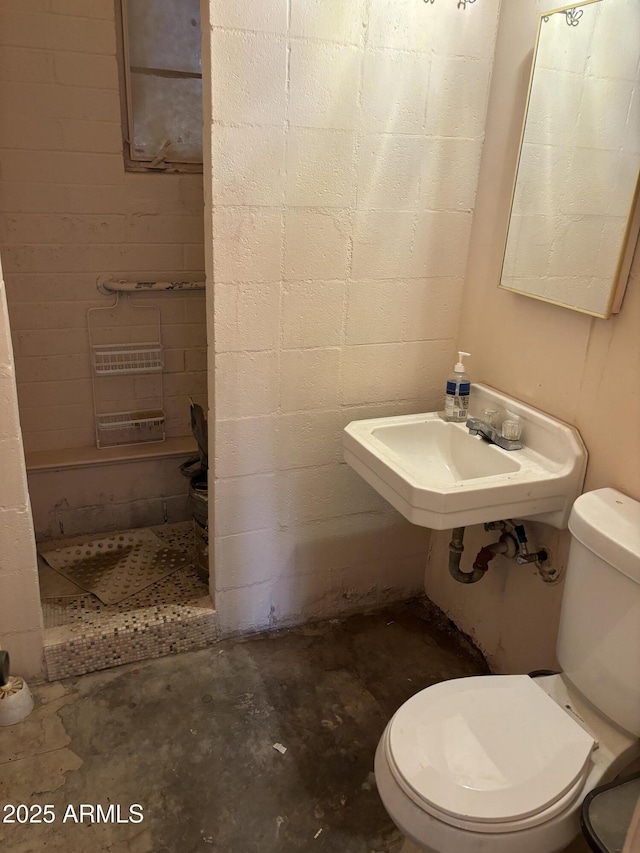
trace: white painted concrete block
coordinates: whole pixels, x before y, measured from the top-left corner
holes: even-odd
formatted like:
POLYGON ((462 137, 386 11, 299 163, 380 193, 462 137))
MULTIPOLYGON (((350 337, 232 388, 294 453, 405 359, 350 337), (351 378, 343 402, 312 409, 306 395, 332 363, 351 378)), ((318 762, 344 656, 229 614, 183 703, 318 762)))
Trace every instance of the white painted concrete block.
MULTIPOLYGON (((25 589, 29 588, 31 575, 35 575, 37 571, 36 562, 35 542, 30 508, 24 503, 20 505, 20 496, 16 495, 13 504, 0 506, 0 539, 3 549, 2 563, 0 567, 0 576, 18 574, 25 577, 25 589)), ((26 607, 25 612, 25 617, 33 622, 33 616, 26 607)), ((20 599, 14 602, 14 606, 19 610, 21 606, 20 599)), ((39 606, 36 611, 41 612, 39 606)), ((16 492, 20 491, 16 486, 16 492)))
POLYGON ((442 211, 418 213, 416 230, 411 259, 411 271, 412 277, 428 278, 440 276, 451 277, 460 277, 464 275, 466 267, 466 258, 472 222, 471 212, 442 211))
POLYGON ((361 49, 350 45, 342 45, 296 39, 291 39, 290 72, 289 120, 292 126, 352 130, 357 128, 358 116, 358 94, 360 86, 361 65, 363 56, 361 49))
POLYGON ((353 203, 355 184, 354 156, 356 136, 354 132, 313 128, 294 128, 289 129, 287 141, 285 204, 292 206, 312 207, 316 206, 346 208, 353 203))
POLYGON ((286 95, 286 41, 282 36, 214 28, 211 35, 213 120, 217 122, 233 124, 238 123, 280 126, 284 123, 286 95))
POLYGON ((433 278, 414 281, 407 288, 402 335, 404 341, 455 340, 457 335, 458 323, 462 302, 464 282, 463 276, 458 278, 433 278))
POLYGON ((257 4, 251 0, 234 0, 233 4, 222 0, 211 0, 209 7, 209 24, 218 27, 249 30, 257 32, 263 32, 285 34, 287 30, 287 0, 262 0, 257 4))
POLYGON ((362 512, 387 511, 388 504, 351 469, 344 464, 301 469, 293 469, 280 474, 281 493, 278 517, 278 523, 285 527, 326 519, 346 516, 362 512))
POLYGON ((277 467, 280 471, 298 467, 309 467, 342 462, 342 430, 344 417, 340 410, 330 410, 283 413, 277 417, 277 467))
POLYGON ((232 282, 274 281, 279 279, 281 267, 282 237, 281 213, 278 209, 242 206, 232 207, 215 207, 213 215, 214 267, 215 280, 219 283, 232 282))
POLYGON ((316 280, 342 280, 346 278, 348 265, 351 229, 351 219, 349 211, 336 209, 312 208, 287 208, 285 215, 284 254, 284 278, 291 280, 311 279, 316 280))
MULTIPOLYGON (((216 487, 215 506, 216 529, 217 535, 221 537, 249 531, 275 527, 277 523, 279 484, 275 474, 261 474, 217 481, 216 487)), ((220 576, 220 583, 224 585, 224 572, 220 576)))
POLYGON ((484 60, 470 60, 463 58, 435 55, 432 59, 430 73, 426 125, 427 133, 431 135, 458 137, 481 138, 483 134, 491 64, 484 60))
POLYGON ((429 55, 379 49, 365 51, 362 98, 362 126, 368 132, 422 134, 424 130, 431 59, 429 55))
POLYGON ((8 651, 10 655, 12 671, 28 680, 39 680, 43 678, 45 669, 44 662, 43 635, 42 628, 25 631, 21 631, 13 633, 5 633, 0 631, 0 646, 8 651))
POLYGON ((418 203, 421 210, 451 210, 470 211, 474 208, 480 161, 481 147, 477 139, 430 137, 425 140, 424 157, 421 166, 421 175, 419 199, 418 203))
POLYGON ((280 409, 284 412, 332 408, 337 407, 339 396, 341 351, 337 348, 324 348, 320 349, 282 350, 280 364, 280 409))
POLYGON ((425 158, 425 140, 421 137, 397 136, 388 134, 366 136, 362 139, 359 154, 357 196, 359 208, 368 210, 378 209, 410 211, 417 209, 422 165, 425 158))
POLYGON ((20 501, 24 502, 24 498, 20 490, 24 485, 22 450, 22 444, 20 434, 20 424, 15 391, 15 381, 12 366, 0 363, 0 406, 4 410, 0 422, 0 440, 9 461, 7 473, 0 488, 0 493, 3 498, 0 502, 0 506, 10 506, 17 505, 20 501))
POLYGON ((42 629, 42 619, 38 576, 32 563, 28 568, 24 566, 16 566, 14 572, 0 574, 0 622, 2 634, 7 634, 42 629))
POLYGON ((279 310, 280 288, 279 282, 262 282, 264 283, 219 285, 216 294, 216 333, 215 344, 217 352, 273 349, 277 347, 279 339, 279 310))
POLYGON ((465 8, 459 7, 457 3, 436 3, 427 5, 418 13, 421 19, 420 26, 423 38, 423 50, 426 45, 436 54, 448 56, 458 56, 466 58, 492 60, 497 28, 500 0, 484 0, 482 7, 469 4, 465 8))
POLYGON ((453 341, 435 341, 377 344, 347 347, 344 358, 343 403, 354 405, 363 401, 372 402, 427 399, 432 404, 425 411, 437 410, 441 407, 442 377, 446 375, 446 365, 454 350, 453 341))
POLYGON ((278 440, 277 430, 278 420, 275 416, 266 416, 219 421, 215 424, 215 477, 222 479, 272 471, 277 468, 278 440))
POLYGON ((394 342, 402 341, 407 298, 410 287, 406 281, 351 281, 348 287, 348 301, 345 340, 346 345, 394 342))
POLYGON ((439 410, 443 404, 443 377, 447 375, 447 365, 455 353, 455 342, 446 340, 405 342, 401 345, 398 356, 396 386, 398 399, 419 399, 427 401, 428 408, 422 410, 430 411, 439 410))
POLYGON ((228 590, 224 589, 216 592, 216 608, 218 613, 219 627, 222 636, 254 631, 269 628, 272 618, 272 586, 269 582, 228 590))
POLYGON ((281 556, 280 532, 275 529, 265 529, 218 537, 216 542, 215 564, 225 566, 224 579, 224 589, 229 590, 244 587, 253 587, 257 584, 269 582, 281 575, 283 570, 283 563, 281 556))
POLYGON ((277 354, 273 352, 255 352, 243 353, 229 352, 218 354, 215 359, 216 381, 216 417, 223 420, 269 414, 278 408, 278 391, 277 354))
POLYGON ((367 402, 395 401, 399 398, 398 384, 399 358, 402 345, 398 343, 346 346, 344 356, 342 402, 347 405, 355 405, 367 402))
MULTIPOLYGON (((385 512, 369 512, 336 517, 304 523, 282 532, 284 556, 284 572, 288 574, 332 572, 344 570, 348 573, 350 568, 367 563, 373 567, 378 560, 401 559, 409 555, 421 555, 426 560, 430 531, 410 525, 391 509, 385 512)), ((372 575, 376 569, 370 568, 372 575)))
POLYGON ((370 45, 377 47, 402 49, 411 51, 420 49, 429 50, 430 46, 428 36, 424 31, 429 29, 431 8, 425 8, 408 0, 371 0, 369 19, 368 40, 370 45))
POLYGON ((346 4, 341 0, 291 0, 291 20, 290 33, 294 36, 331 41, 343 44, 359 45, 363 42, 367 17, 367 0, 355 0, 346 4))
POLYGON ((315 281, 287 282, 283 285, 282 300, 282 345, 286 348, 337 346, 342 342, 342 333, 346 284, 342 281, 315 281))
POLYGON ((285 132, 283 127, 251 126, 234 127, 215 124, 211 129, 212 158, 214 165, 212 191, 216 205, 246 205, 275 206, 281 204, 284 184, 283 177, 284 168, 285 132))
POLYGON ((308 574, 280 579, 273 586, 272 598, 273 602, 273 614, 274 624, 293 624, 308 620, 318 619, 336 611, 336 593, 333 588, 331 575, 325 573, 321 575, 308 574))
POLYGON ((415 230, 416 216, 410 212, 388 211, 379 210, 371 211, 362 210, 356 213, 354 221, 352 274, 353 280, 378 279, 399 279, 411 275, 411 248, 415 230))

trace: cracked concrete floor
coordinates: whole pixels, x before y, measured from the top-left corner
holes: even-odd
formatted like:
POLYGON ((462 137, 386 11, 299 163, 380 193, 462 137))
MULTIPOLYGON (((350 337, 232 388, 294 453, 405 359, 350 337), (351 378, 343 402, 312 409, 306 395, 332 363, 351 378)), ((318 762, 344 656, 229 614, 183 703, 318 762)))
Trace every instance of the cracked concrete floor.
POLYGON ((143 853, 210 851, 217 853, 260 853, 304 851, 359 853, 396 850, 398 835, 377 796, 372 770, 374 751, 381 732, 395 709, 415 692, 442 679, 488 672, 482 657, 431 604, 413 602, 376 612, 249 638, 224 641, 209 649, 127 666, 35 687, 36 709, 24 723, 0 730, 0 803, 30 806, 29 818, 37 816, 37 806, 52 806, 39 815, 52 823, 0 824, 0 845, 12 853, 96 851, 143 853), (91 823, 87 809, 82 823, 75 822, 81 806, 121 806, 108 823, 91 823), (143 821, 129 822, 131 804, 142 805, 143 821), (284 754, 273 748, 274 742, 287 746, 284 754))

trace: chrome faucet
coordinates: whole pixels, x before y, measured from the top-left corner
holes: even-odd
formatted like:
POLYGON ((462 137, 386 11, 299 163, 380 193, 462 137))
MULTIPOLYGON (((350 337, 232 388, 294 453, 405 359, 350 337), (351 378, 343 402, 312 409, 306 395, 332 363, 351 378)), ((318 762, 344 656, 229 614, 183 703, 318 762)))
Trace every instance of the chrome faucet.
POLYGON ((522 449, 523 445, 520 439, 510 439, 503 437, 500 428, 486 422, 479 418, 471 417, 466 420, 466 425, 471 435, 478 435, 491 443, 495 444, 505 450, 510 451, 522 449))

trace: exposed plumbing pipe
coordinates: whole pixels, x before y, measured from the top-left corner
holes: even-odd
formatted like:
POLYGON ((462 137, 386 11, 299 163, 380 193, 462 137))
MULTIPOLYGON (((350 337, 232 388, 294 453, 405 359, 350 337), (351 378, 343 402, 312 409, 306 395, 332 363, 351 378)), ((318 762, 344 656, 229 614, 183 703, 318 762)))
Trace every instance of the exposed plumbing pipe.
POLYGON ((476 557, 473 566, 476 569, 486 572, 488 568, 488 564, 496 555, 501 554, 511 558, 515 556, 517 552, 517 543, 514 537, 509 533, 504 532, 500 537, 499 541, 490 544, 481 548, 476 557))
POLYGON ((462 552, 464 551, 463 540, 465 527, 458 527, 453 530, 452 539, 449 546, 450 555, 449 558, 449 571, 452 577, 458 582, 466 584, 474 583, 480 580, 485 575, 486 569, 478 568, 474 565, 474 569, 470 572, 464 572, 459 569, 462 552))
POLYGON ((192 291, 205 290, 206 286, 205 281, 137 281, 115 280, 111 277, 107 275, 101 275, 97 281, 97 288, 99 292, 109 295, 115 293, 123 292, 130 293, 144 293, 152 291, 192 291))
POLYGON ((485 530, 502 530, 499 540, 481 548, 474 561, 472 572, 463 572, 460 568, 461 556, 464 550, 463 541, 465 527, 454 528, 449 548, 449 572, 456 581, 465 584, 475 583, 484 577, 489 567, 489 563, 496 555, 503 555, 510 559, 515 558, 518 564, 523 565, 534 563, 542 579, 548 583, 555 583, 560 577, 560 573, 546 564, 548 560, 548 550, 544 546, 534 553, 528 552, 526 531, 523 524, 508 520, 485 523, 485 530))
POLYGON ((501 535, 499 541, 495 542, 483 547, 478 553, 473 564, 473 569, 469 572, 460 571, 461 556, 464 550, 463 541, 465 527, 454 528, 449 548, 450 553, 449 560, 449 572, 455 581, 465 584, 476 583, 484 577, 488 569, 488 564, 496 555, 501 554, 511 558, 516 555, 518 548, 516 540, 511 534, 506 532, 501 535))

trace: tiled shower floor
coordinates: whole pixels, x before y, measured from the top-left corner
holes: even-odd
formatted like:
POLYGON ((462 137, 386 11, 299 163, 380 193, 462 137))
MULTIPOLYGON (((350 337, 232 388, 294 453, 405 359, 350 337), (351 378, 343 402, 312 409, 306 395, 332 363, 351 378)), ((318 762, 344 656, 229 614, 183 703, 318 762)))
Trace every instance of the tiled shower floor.
MULTIPOLYGON (((189 564, 118 604, 106 605, 90 593, 55 594, 57 577, 47 568, 42 569, 44 596, 42 602, 45 630, 45 657, 49 681, 165 655, 204 648, 216 640, 216 624, 215 613, 207 586, 197 575, 194 563, 189 564)), ((195 557, 195 546, 191 522, 151 527, 150 529, 171 547, 186 550, 195 557)), ((90 541, 95 535, 57 541, 56 546, 61 547, 90 541)), ((60 591, 68 583, 61 578, 60 591)))

